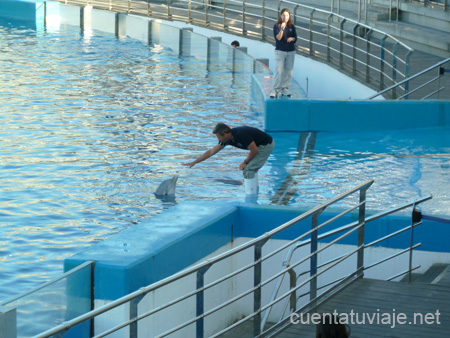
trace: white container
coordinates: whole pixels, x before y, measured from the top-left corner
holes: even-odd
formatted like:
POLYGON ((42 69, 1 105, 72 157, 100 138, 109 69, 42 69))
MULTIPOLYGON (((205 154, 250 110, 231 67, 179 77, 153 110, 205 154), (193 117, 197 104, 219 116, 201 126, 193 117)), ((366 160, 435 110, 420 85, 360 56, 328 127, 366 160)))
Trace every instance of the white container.
POLYGON ((254 178, 250 179, 244 179, 244 184, 245 194, 250 195, 257 195, 259 191, 259 186, 258 175, 256 174, 254 178))

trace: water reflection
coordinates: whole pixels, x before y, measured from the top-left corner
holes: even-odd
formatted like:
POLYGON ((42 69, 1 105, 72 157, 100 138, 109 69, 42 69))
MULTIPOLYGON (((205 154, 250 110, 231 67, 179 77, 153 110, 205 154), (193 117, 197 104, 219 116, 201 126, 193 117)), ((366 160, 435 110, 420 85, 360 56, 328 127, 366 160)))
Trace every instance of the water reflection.
MULTIPOLYGON (((0 123, 2 127, 0 156, 0 212, 2 216, 0 251, 0 300, 28 289, 60 273, 63 259, 130 226, 134 225, 187 198, 243 198, 233 185, 222 185, 220 197, 210 193, 211 182, 201 181, 205 171, 197 170, 181 177, 177 195, 159 199, 154 196, 157 185, 166 178, 177 173, 188 156, 211 142, 210 130, 215 123, 230 116, 241 123, 257 126, 261 122, 253 120, 254 113, 250 104, 250 76, 242 76, 237 83, 230 71, 207 72, 207 63, 189 56, 183 57, 161 48, 153 48, 136 41, 121 40, 105 35, 80 36, 77 29, 58 32, 42 32, 0 27, 0 62, 3 66, 0 75, 0 123)), ((236 162, 241 153, 227 153, 227 161, 236 162)), ((207 172, 217 169, 213 164, 207 172)))

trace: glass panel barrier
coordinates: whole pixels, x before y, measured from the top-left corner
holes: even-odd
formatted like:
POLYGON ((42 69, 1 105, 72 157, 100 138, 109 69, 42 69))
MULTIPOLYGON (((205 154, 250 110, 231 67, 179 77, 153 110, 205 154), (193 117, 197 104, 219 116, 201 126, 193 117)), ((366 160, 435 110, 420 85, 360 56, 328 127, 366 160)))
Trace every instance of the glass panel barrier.
MULTIPOLYGON (((92 290, 91 270, 94 262, 87 262, 64 274, 56 279, 46 283, 26 293, 5 301, 0 305, 7 309, 16 309, 17 317, 17 336, 22 338, 34 336, 66 321, 81 315, 91 310, 91 288, 92 290)), ((88 330, 88 322, 83 329, 88 330)))

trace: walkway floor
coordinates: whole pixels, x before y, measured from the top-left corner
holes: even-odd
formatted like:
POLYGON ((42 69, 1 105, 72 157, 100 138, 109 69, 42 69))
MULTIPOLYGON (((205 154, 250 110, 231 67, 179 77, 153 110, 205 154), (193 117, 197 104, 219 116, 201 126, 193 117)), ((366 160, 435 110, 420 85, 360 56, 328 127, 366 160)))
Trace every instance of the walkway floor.
MULTIPOLYGON (((333 313, 336 309, 336 313, 348 315, 352 338, 363 337, 390 337, 405 338, 413 337, 417 338, 442 337, 447 337, 450 330, 450 287, 448 286, 419 283, 401 283, 367 279, 363 279, 350 286, 317 310, 321 313, 333 313), (353 312, 353 323, 350 317, 353 312), (373 320, 373 324, 368 323, 373 320)), ((314 337, 315 325, 291 325, 275 337, 281 338, 302 337, 314 337)))
MULTIPOLYGON (((415 283, 393 282, 369 279, 363 279, 355 282, 316 310, 320 313, 337 313, 347 320, 351 329, 351 338, 383 337, 400 338, 411 338, 448 337, 450 330, 450 286, 427 283, 415 283)), ((315 324, 304 324, 300 323, 294 325, 287 323, 281 331, 270 337, 284 338, 315 337, 315 324)), ((253 325, 250 321, 221 338, 235 338, 254 337, 253 330, 253 325)), ((303 316, 303 323, 307 322, 308 316, 303 316)))

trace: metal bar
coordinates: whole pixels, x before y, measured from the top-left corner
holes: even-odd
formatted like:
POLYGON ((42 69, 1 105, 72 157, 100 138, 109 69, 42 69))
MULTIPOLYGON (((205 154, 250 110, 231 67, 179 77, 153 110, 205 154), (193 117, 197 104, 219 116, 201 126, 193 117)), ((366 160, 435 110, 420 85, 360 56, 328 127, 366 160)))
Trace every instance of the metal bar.
POLYGON ((25 297, 57 282, 65 278, 66 278, 84 268, 95 263, 94 261, 87 261, 70 270, 56 278, 42 284, 28 291, 21 294, 8 299, 0 303, 1 306, 4 306, 17 300, 21 298, 25 297))
POLYGON ((341 69, 343 69, 344 68, 343 57, 344 54, 343 49, 344 44, 343 43, 344 33, 343 35, 344 25, 347 19, 343 19, 340 24, 340 42, 339 47, 340 45, 339 54, 339 64, 341 69))
POLYGON ((330 51, 331 41, 331 23, 333 18, 333 14, 332 13, 328 16, 327 21, 327 49, 326 47, 327 53, 326 52, 327 58, 326 56, 327 60, 329 63, 331 59, 330 51))
POLYGON ((416 205, 414 205, 412 209, 411 216, 410 236, 410 244, 409 263, 409 272, 408 276, 409 282, 410 284, 412 280, 411 268, 412 270, 412 262, 413 256, 412 258, 413 251, 414 231, 414 229, 416 205))
POLYGON ((364 270, 367 270, 387 261, 391 259, 401 255, 416 248, 421 246, 421 244, 419 243, 415 245, 414 245, 394 254, 391 255, 380 260, 365 267, 364 266, 364 270))
POLYGON ((387 37, 387 35, 383 35, 385 36, 381 39, 381 45, 380 43, 381 48, 380 53, 380 84, 379 86, 381 92, 384 88, 384 75, 385 57, 385 44, 387 37))
MULTIPOLYGON (((410 271, 409 269, 407 270, 390 277, 387 279, 385 280, 389 281, 401 276, 409 272, 410 271)), ((413 271, 421 267, 421 265, 418 265, 411 269, 411 271, 413 271)))
POLYGON ((361 226, 358 231, 358 247, 362 247, 361 248, 358 252, 357 259, 357 269, 363 268, 364 264, 364 251, 365 229, 365 207, 366 195, 366 191, 367 190, 364 189, 360 190, 360 196, 359 201, 361 205, 359 209, 359 218, 358 222, 361 226))
POLYGON ((366 79, 365 79, 368 84, 370 81, 370 59, 371 53, 370 55, 371 45, 370 38, 372 33, 372 29, 371 29, 367 32, 366 39, 366 79))
MULTIPOLYGON (((315 276, 317 273, 317 257, 318 237, 317 230, 318 222, 318 218, 321 212, 320 211, 313 215, 312 214, 311 226, 311 230, 314 230, 311 234, 311 241, 310 250, 311 254, 310 265, 310 276, 315 276)), ((316 278, 312 278, 310 282, 310 300, 316 298, 317 288, 317 282, 316 278)))
POLYGON ((359 29, 359 24, 356 24, 353 29, 353 35, 352 40, 353 44, 352 53, 353 53, 352 58, 352 75, 355 76, 356 74, 356 58, 357 60, 356 53, 357 36, 356 38, 357 31, 358 27, 359 29))
MULTIPOLYGON (((196 313, 197 317, 203 315, 204 309, 204 293, 203 289, 204 285, 204 276, 205 274, 211 266, 206 266, 206 267, 198 271, 197 272, 197 284, 196 286, 197 290, 203 290, 196 294, 196 313)), ((204 334, 204 326, 203 317, 200 318, 200 319, 196 321, 196 337, 199 338, 203 338, 204 334)))
MULTIPOLYGON (((435 68, 440 66, 448 62, 450 62, 450 58, 440 62, 435 65, 428 68, 418 73, 413 76, 406 79, 388 88, 387 88, 372 96, 367 98, 367 100, 370 100, 389 91, 390 90, 395 86, 398 86, 405 83, 406 82, 416 78, 435 68)), ((413 91, 409 92, 412 93, 413 91)))
MULTIPOLYGON (((393 63, 392 72, 392 76, 394 83, 396 83, 397 75, 397 52, 398 44, 395 44, 393 48, 393 63)), ((395 86, 392 90, 392 98, 395 99, 396 97, 396 90, 398 87, 399 86, 395 86)))
POLYGON ((257 313, 255 316, 254 323, 253 332, 255 336, 259 335, 260 331, 261 319, 261 290, 262 268, 261 260, 262 254, 262 248, 265 242, 259 243, 254 247, 254 262, 256 263, 254 267, 254 287, 255 287, 253 308, 255 313, 257 313))
POLYGON ((309 20, 309 55, 312 56, 313 56, 314 52, 313 51, 313 18, 315 10, 314 8, 310 13, 309 20))
POLYGON ((431 93, 425 97, 420 100, 428 99, 427 98, 432 96, 437 93, 438 93, 446 88, 444 87, 442 87, 437 90, 431 93))

